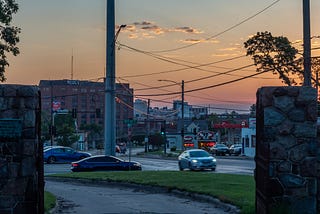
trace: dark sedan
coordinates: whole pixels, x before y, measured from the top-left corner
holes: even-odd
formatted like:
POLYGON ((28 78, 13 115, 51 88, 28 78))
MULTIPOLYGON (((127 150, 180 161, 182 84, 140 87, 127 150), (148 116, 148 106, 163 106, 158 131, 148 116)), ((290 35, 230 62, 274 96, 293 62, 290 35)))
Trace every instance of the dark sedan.
POLYGON ((126 171, 131 170, 141 170, 142 168, 140 163, 132 161, 129 162, 113 156, 99 155, 95 156, 92 156, 76 162, 72 162, 71 165, 71 169, 73 172, 86 171, 115 171, 122 170, 126 171))

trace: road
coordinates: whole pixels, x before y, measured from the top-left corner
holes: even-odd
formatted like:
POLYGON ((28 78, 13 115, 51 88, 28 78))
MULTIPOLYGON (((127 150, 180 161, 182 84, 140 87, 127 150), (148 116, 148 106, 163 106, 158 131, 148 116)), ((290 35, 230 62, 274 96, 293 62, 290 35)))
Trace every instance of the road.
MULTIPOLYGON (((249 175, 253 175, 254 167, 255 169, 255 164, 254 160, 250 159, 244 159, 240 157, 231 157, 227 156, 225 157, 217 157, 217 167, 215 173, 243 174, 249 175)), ((147 171, 154 170, 158 171, 165 170, 174 170, 174 171, 178 170, 178 165, 177 160, 159 159, 152 158, 148 158, 130 157, 131 160, 140 162, 142 165, 142 170, 149 170, 147 171)), ((59 173, 63 173, 70 172, 70 164, 45 164, 44 169, 45 175, 59 173)), ((128 160, 128 157, 120 157, 123 158, 128 160)))
POLYGON ((200 202, 187 198, 178 197, 174 195, 155 190, 151 192, 141 187, 131 188, 127 188, 119 186, 109 186, 89 184, 71 183, 50 181, 46 180, 45 189, 58 197, 59 205, 54 213, 66 214, 66 213, 89 214, 123 213, 153 213, 198 214, 205 214, 209 213, 220 214, 225 214, 230 213, 230 207, 212 203, 200 202))

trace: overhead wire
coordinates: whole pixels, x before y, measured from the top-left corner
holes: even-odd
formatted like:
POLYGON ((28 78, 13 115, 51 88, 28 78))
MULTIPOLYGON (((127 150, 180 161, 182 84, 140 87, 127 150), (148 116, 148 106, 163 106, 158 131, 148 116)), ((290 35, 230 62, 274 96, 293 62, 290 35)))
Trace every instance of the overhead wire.
MULTIPOLYGON (((226 29, 220 32, 205 39, 205 41, 207 41, 222 35, 223 34, 234 29, 235 28, 252 19, 264 12, 279 2, 281 1, 279 0, 277 0, 273 2, 272 3, 261 10, 250 16, 237 23, 226 29)), ((150 53, 157 53, 170 52, 179 50, 191 47, 201 43, 200 41, 195 43, 190 44, 175 48, 163 50, 151 51, 147 51, 150 53)))

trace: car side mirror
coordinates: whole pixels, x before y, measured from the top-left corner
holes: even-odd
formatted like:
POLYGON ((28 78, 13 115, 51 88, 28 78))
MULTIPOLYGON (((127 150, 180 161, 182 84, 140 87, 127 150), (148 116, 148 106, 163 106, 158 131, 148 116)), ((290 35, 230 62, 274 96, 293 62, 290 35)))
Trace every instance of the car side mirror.
POLYGON ((184 156, 187 158, 189 158, 189 156, 184 156))

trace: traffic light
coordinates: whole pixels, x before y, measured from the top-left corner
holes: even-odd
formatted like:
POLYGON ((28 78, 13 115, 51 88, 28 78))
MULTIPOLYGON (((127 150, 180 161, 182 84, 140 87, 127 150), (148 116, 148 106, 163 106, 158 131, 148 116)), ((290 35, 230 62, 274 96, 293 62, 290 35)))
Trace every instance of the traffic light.
POLYGON ((78 109, 74 108, 72 110, 72 116, 73 118, 77 118, 77 110, 78 109))
POLYGON ((160 134, 163 135, 165 134, 165 126, 161 126, 161 129, 160 134))

